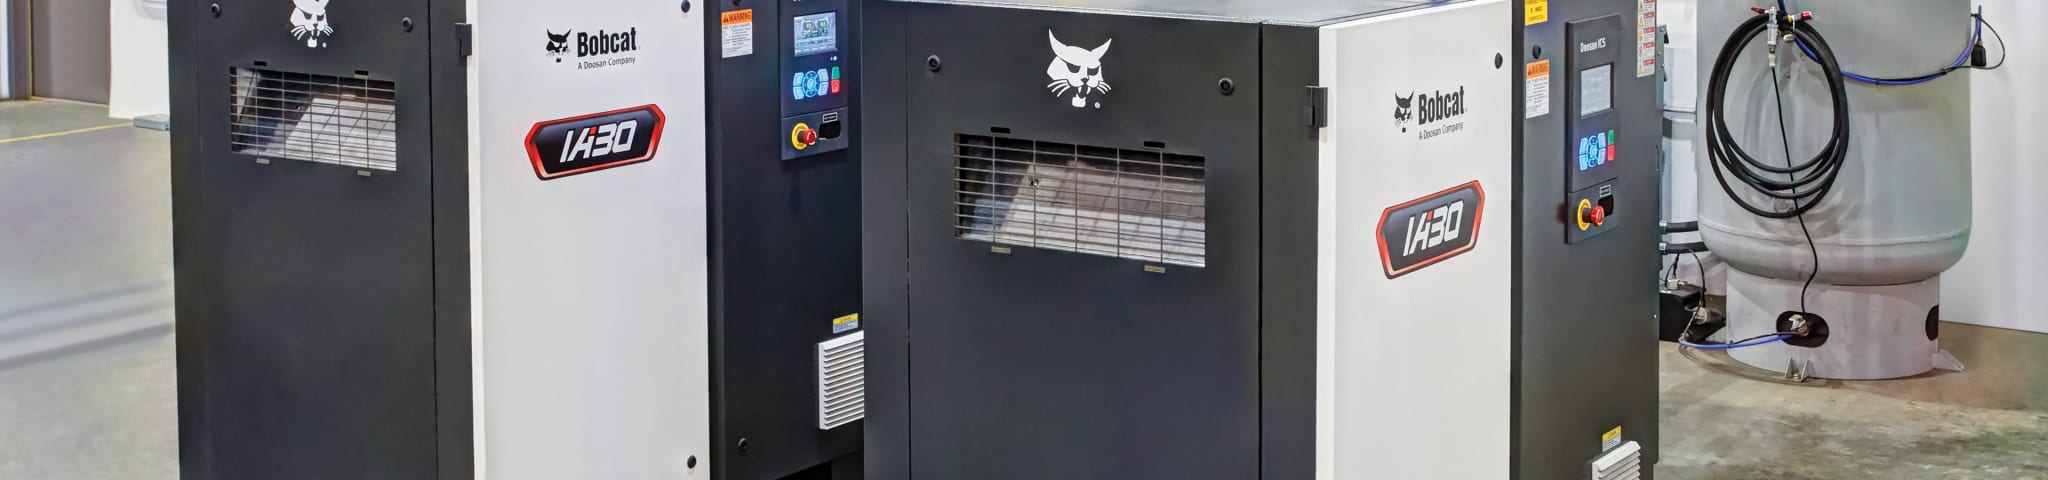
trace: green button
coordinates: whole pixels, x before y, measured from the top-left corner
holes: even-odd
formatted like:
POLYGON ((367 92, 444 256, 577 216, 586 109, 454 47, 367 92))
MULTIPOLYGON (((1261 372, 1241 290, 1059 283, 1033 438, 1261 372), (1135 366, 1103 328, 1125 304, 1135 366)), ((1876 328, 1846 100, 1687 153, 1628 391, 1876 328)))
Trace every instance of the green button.
POLYGON ((837 79, 841 78, 840 67, 834 66, 831 70, 831 79, 837 79))

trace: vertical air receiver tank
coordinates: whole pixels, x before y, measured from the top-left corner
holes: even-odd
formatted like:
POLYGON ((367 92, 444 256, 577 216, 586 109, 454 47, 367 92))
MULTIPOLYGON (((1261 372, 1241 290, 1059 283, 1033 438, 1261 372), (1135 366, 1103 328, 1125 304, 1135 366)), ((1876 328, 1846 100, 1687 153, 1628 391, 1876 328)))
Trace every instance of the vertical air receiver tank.
MULTIPOLYGON (((1850 123, 1847 158, 1833 189, 1800 219, 1773 219, 1755 215, 1736 204, 1718 181, 1702 141, 1699 167, 1701 232, 1709 247, 1734 268, 1728 276, 1728 336, 1740 339, 1784 330, 1796 312, 1825 321, 1824 333, 1731 352, 1741 362, 1771 370, 1798 368, 1813 376, 1843 379, 1883 379, 1915 375, 1932 370, 1937 353, 1939 276, 1965 253, 1971 225, 1969 118, 1969 77, 1958 73, 1915 85, 1885 86, 1846 82, 1850 123)), ((1913 77, 1950 67, 1967 47, 1974 25, 1965 0, 1790 0, 1791 12, 1812 11, 1812 24, 1833 48, 1844 71, 1874 77, 1913 77)), ((1716 106, 1703 94, 1700 109, 1723 108, 1731 137, 1762 163, 1785 162, 1765 42, 1759 36, 1731 69, 1723 105, 1716 106)), ((1785 120, 1794 162, 1805 162, 1829 140, 1835 119, 1827 79, 1818 63, 1791 44, 1778 48, 1785 120)), ((1701 85, 1705 85, 1728 32, 1775 1, 1752 0, 1701 9, 1701 85)), ((1731 190, 1754 205, 1788 211, 1792 201, 1769 198, 1730 177, 1731 190)), ((1702 133, 1711 133, 1712 122, 1701 121, 1702 133)))

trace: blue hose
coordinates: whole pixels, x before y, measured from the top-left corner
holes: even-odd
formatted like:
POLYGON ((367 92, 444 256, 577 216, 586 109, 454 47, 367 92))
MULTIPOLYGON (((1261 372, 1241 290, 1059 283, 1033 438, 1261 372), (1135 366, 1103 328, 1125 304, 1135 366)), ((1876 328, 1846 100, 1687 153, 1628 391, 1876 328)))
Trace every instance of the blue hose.
MULTIPOLYGON (((1973 35, 1963 51, 1951 66, 1939 72, 1906 79, 1882 79, 1845 71, 1841 73, 1845 79, 1861 83, 1882 86, 1896 86, 1915 85, 1929 82, 1943 77, 1954 70, 1962 68, 1967 64, 1975 46, 1981 41, 1984 24, 1982 18, 1983 8, 1980 4, 1973 18, 1973 35)), ((1818 55, 1801 39, 1796 41, 1801 50, 1810 58, 1818 61, 1818 55)), ((1784 1, 1779 0, 1780 12, 1789 12, 1784 1)))
POLYGON ((1784 341, 1792 337, 1792 335, 1777 335, 1771 337, 1742 343, 1732 344, 1696 344, 1686 341, 1681 338, 1678 343, 1685 347, 1700 350, 1731 350, 1775 343, 1784 341))

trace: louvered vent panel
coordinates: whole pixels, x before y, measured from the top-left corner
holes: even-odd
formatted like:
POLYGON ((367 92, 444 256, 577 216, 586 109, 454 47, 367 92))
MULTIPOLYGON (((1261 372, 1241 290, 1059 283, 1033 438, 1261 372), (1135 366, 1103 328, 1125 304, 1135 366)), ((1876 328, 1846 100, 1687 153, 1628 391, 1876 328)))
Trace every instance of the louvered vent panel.
POLYGON ((1136 150, 964 134, 956 136, 956 237, 971 240, 1125 258, 1151 262, 1199 267, 1206 265, 1205 158, 1150 150, 1136 150))
POLYGON ((1642 470, 1640 444, 1632 441, 1626 443, 1603 455, 1591 463, 1591 480, 1640 480, 1642 476, 1642 470))
POLYGON ((228 72, 231 84, 230 145, 233 152, 270 159, 298 160, 388 171, 397 170, 397 139, 395 86, 392 82, 353 77, 341 77, 256 69, 233 68, 228 72))
POLYGON ((865 410, 864 385, 864 332, 856 332, 818 344, 819 408, 819 426, 821 430, 829 430, 864 418, 865 410))

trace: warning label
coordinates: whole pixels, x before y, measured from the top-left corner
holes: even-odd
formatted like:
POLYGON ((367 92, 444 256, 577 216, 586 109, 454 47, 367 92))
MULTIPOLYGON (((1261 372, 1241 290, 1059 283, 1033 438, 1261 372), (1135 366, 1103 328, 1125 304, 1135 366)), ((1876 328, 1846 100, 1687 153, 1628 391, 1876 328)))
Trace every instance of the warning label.
POLYGON ((754 36, 753 15, 753 9, 746 9, 721 13, 721 44, 722 58, 730 58, 749 55, 753 53, 754 36))
POLYGON ((1550 60, 1546 59, 1529 63, 1526 67, 1525 86, 1525 118, 1534 118, 1550 114, 1550 79, 1551 67, 1550 60))
POLYGON ((1535 25, 1547 22, 1548 16, 1548 0, 1526 0, 1525 7, 1525 25, 1535 25))
POLYGON ((1639 0, 1638 11, 1638 17, 1637 67, 1636 74, 1638 78, 1652 75, 1656 72, 1657 35, 1656 0, 1639 0))

